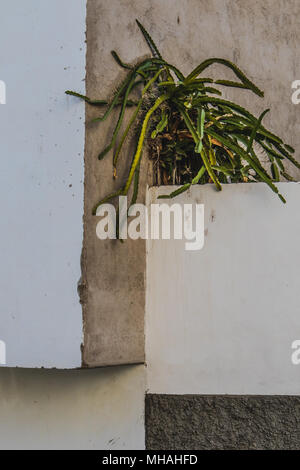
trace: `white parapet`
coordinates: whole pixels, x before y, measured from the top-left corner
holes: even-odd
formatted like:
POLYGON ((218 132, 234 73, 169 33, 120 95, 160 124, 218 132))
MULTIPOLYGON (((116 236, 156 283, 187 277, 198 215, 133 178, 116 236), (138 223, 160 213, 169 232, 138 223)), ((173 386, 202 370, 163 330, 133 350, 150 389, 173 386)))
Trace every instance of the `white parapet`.
POLYGON ((212 185, 196 186, 190 191, 173 200, 156 200, 157 194, 170 194, 171 187, 150 188, 149 193, 149 204, 155 202, 191 204, 204 204, 205 218, 204 232, 205 238, 204 247, 198 251, 185 251, 185 240, 148 240, 147 259, 146 355, 149 392, 174 394, 300 394, 300 365, 292 364, 293 342, 300 338, 300 270, 299 266, 300 252, 299 234, 300 230, 300 183, 279 183, 280 190, 287 200, 286 206, 263 183, 223 185, 223 193, 216 192, 212 185))

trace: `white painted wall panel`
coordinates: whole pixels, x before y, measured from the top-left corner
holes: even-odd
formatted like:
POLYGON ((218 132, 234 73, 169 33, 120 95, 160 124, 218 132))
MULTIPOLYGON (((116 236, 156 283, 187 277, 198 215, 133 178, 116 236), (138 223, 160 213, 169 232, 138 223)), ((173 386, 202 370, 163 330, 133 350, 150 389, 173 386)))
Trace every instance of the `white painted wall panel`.
MULTIPOLYGON (((175 202, 190 203, 205 203, 205 244, 203 250, 196 252, 184 251, 184 241, 148 240, 147 267, 146 354, 148 381, 148 391, 152 393, 203 394, 300 394, 300 367, 291 363, 291 342, 300 338, 300 270, 299 266, 300 252, 299 236, 300 230, 300 183, 282 183, 278 185, 288 201, 285 206, 263 183, 252 184, 224 185, 222 193, 217 193, 212 185, 194 187, 190 193, 183 194, 175 202)), ((149 203, 154 201, 158 191, 165 193, 171 188, 150 188, 149 203)))
POLYGON ((65 96, 64 91, 70 87, 84 93, 85 63, 85 12, 86 2, 82 0, 54 0, 50 1, 28 0, 11 0, 2 3, 0 22, 0 56, 1 62, 0 79, 6 83, 6 105, 0 105, 1 152, 0 188, 1 236, 0 292, 1 297, 0 338, 6 342, 7 366, 38 367, 70 367, 81 366, 80 347, 82 333, 81 311, 76 290, 80 272, 80 256, 82 240, 84 122, 84 105, 77 100, 65 96))
POLYGON ((69 371, 0 369, 0 449, 67 449, 116 450, 143 449, 145 445, 144 416, 144 375, 145 371, 144 366, 125 366, 90 370, 75 370, 69 371))

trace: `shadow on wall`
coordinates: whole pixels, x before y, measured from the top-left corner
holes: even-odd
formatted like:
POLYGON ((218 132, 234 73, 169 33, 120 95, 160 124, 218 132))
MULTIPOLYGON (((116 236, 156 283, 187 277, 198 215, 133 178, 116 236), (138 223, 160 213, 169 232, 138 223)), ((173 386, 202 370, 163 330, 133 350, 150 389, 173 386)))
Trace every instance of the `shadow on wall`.
POLYGON ((124 366, 104 369, 67 371, 31 369, 0 369, 0 449, 8 449, 137 449, 144 448, 144 366, 124 366))

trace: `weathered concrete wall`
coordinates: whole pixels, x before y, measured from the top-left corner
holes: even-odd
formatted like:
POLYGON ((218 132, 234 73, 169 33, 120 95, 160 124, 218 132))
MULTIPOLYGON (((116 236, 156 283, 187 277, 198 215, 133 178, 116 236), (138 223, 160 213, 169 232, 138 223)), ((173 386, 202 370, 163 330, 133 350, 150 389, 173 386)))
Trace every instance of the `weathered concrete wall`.
POLYGON ((124 366, 109 369, 65 371, 0 369, 0 449, 113 449, 144 449, 144 366, 124 366))
MULTIPOLYGON (((187 73, 206 57, 223 57, 235 61, 265 92, 265 101, 244 90, 225 90, 228 98, 235 97, 239 103, 248 107, 258 116, 263 109, 270 106, 272 110, 265 120, 267 125, 298 149, 295 157, 299 159, 300 137, 297 120, 299 108, 291 102, 291 82, 300 77, 300 66, 297 58, 300 35, 297 19, 300 13, 299 1, 277 1, 275 9, 273 0, 260 1, 234 0, 128 0, 88 0, 87 32, 88 49, 87 58, 87 92, 91 97, 100 98, 107 97, 123 75, 109 53, 111 49, 116 49, 125 61, 131 62, 149 52, 147 47, 135 23, 135 18, 139 19, 149 31, 157 43, 164 57, 187 73)), ((85 364, 90 366, 143 361, 144 353, 143 338, 145 247, 143 242, 129 241, 123 244, 99 241, 95 234, 96 220, 91 215, 91 209, 97 200, 119 187, 124 178, 124 165, 120 170, 117 181, 113 183, 111 156, 100 162, 96 159, 99 151, 108 143, 113 120, 106 123, 87 125, 85 161, 86 166, 85 187, 85 228, 83 262, 83 301, 85 325, 84 331, 85 343, 83 358, 85 364)), ((211 68, 211 73, 219 78, 232 78, 231 74, 222 66, 211 68)), ((99 115, 99 110, 87 109, 87 121, 99 115)), ((299 173, 292 169, 294 175, 299 178, 299 173)), ((124 156, 128 156, 129 149, 124 151, 124 156)), ((141 190, 141 201, 145 196, 141 190)))
POLYGON ((300 397, 290 396, 285 397, 271 396, 260 397, 256 396, 231 396, 159 395, 146 395, 146 448, 156 450, 263 450, 300 450, 300 397))
MULTIPOLYGON (((85 177, 84 240, 82 262, 83 279, 82 288, 82 298, 84 317, 84 338, 83 363, 87 366, 93 366, 144 362, 144 320, 145 288, 144 284, 145 268, 145 243, 141 241, 127 241, 122 244, 117 241, 102 241, 96 238, 97 218, 92 215, 92 208, 99 200, 119 187, 124 177, 125 171, 122 164, 115 184, 112 178, 112 159, 110 153, 101 163, 97 157, 100 151, 108 144, 113 127, 113 120, 103 123, 89 124, 92 118, 101 115, 102 110, 87 108, 86 120, 85 177)), ((131 33, 130 22, 131 8, 127 8, 125 3, 89 0, 87 11, 87 93, 90 97, 103 98, 110 96, 114 87, 122 75, 110 53, 111 49, 116 49, 129 62, 143 54, 144 50, 131 33)), ((127 145, 125 152, 133 151, 127 145)))

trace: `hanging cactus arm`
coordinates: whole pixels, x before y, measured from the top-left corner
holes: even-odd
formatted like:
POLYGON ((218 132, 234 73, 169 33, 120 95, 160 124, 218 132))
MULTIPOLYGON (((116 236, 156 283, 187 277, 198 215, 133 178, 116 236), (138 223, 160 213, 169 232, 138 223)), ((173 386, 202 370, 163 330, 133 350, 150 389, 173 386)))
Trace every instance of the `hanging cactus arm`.
POLYGON ((115 144, 121 125, 123 121, 127 100, 134 83, 135 79, 135 76, 134 76, 128 86, 125 93, 123 103, 120 111, 119 116, 111 141, 111 143, 99 154, 98 159, 101 160, 112 148, 115 144))
POLYGON ((132 197, 131 202, 129 207, 136 203, 138 195, 139 184, 140 170, 140 162, 139 162, 135 171, 134 178, 134 184, 132 197))
POLYGON ((251 88, 243 83, 239 82, 232 81, 228 80, 216 80, 214 83, 218 85, 224 86, 226 87, 241 88, 239 89, 251 90, 251 88))
MULTIPOLYGON (((140 99, 139 103, 138 103, 137 107, 132 115, 124 132, 119 143, 117 148, 113 159, 113 163, 114 169, 116 169, 117 164, 121 150, 130 130, 132 126, 136 120, 137 117, 142 105, 143 99, 140 99)), ((114 171, 114 175, 116 176, 115 170, 114 171)))
POLYGON ((205 166, 208 173, 215 185, 217 190, 220 191, 222 190, 222 187, 218 178, 214 172, 212 168, 208 158, 206 152, 205 148, 203 147, 200 153, 205 166))
POLYGON ((108 104, 108 101, 106 100, 93 100, 86 96, 70 90, 66 90, 65 93, 65 94, 79 98, 87 102, 88 104, 96 106, 104 106, 108 104))
MULTIPOLYGON (((147 69, 151 64, 151 59, 145 59, 136 65, 128 74, 123 81, 117 91, 114 95, 113 99, 107 109, 103 116, 94 119, 93 122, 97 122, 97 121, 101 122, 107 119, 110 114, 122 96, 122 95, 126 93, 129 87, 132 88, 135 84, 135 79, 138 74, 142 71, 147 69)), ((122 99, 122 104, 124 101, 122 99)))
MULTIPOLYGON (((206 169, 213 182, 214 182, 216 187, 220 192, 222 189, 222 187, 210 164, 208 159, 206 153, 205 149, 202 147, 202 148, 199 153, 200 153, 202 159, 206 169)), ((181 105, 180 107, 180 111, 186 124, 188 128, 191 133, 197 147, 198 143, 199 145, 200 140, 197 134, 197 132, 188 114, 181 105)))
POLYGON ((149 80, 145 86, 142 91, 142 97, 139 101, 137 107, 130 120, 123 134, 119 144, 115 153, 113 161, 114 171, 114 177, 116 174, 116 167, 119 156, 124 142, 128 134, 130 129, 135 121, 140 110, 143 102, 143 98, 146 93, 153 84, 155 83, 159 76, 163 71, 163 69, 159 69, 154 76, 149 80))
POLYGON ((98 207, 116 197, 122 194, 122 189, 119 190, 107 196, 101 200, 94 206, 92 211, 92 215, 96 215, 98 207))
POLYGON ((152 85, 155 83, 159 76, 164 70, 164 68, 160 68, 156 73, 148 82, 145 86, 143 90, 142 91, 142 96, 144 96, 152 85))
POLYGON ((235 64, 228 60, 219 58, 212 58, 204 61, 191 72, 186 79, 186 83, 195 78, 207 68, 211 65, 216 63, 224 65, 231 69, 240 80, 246 86, 256 94, 261 97, 264 97, 264 92, 257 87, 235 64))
POLYGON ((112 100, 103 116, 93 119, 93 122, 101 122, 107 119, 108 115, 109 116, 113 109, 116 105, 117 104, 120 97, 130 82, 130 76, 128 76, 123 82, 115 94, 113 100, 112 100))
POLYGON ((144 119, 138 143, 137 150, 132 163, 130 170, 129 175, 123 190, 123 195, 127 194, 131 184, 134 173, 138 164, 140 160, 148 124, 150 119, 152 115, 159 106, 170 97, 167 93, 159 97, 154 104, 148 111, 144 119))
POLYGON ((252 147, 253 142, 257 132, 265 115, 270 111, 270 109, 266 109, 259 117, 254 127, 253 128, 250 138, 247 148, 246 152, 248 153, 252 147))
MULTIPOLYGON (((65 94, 73 96, 79 98, 83 100, 88 104, 94 106, 99 106, 99 107, 103 106, 107 106, 110 102, 107 100, 93 100, 86 96, 73 91, 68 90, 64 92, 66 93, 65 94)), ((136 101, 132 100, 128 100, 126 104, 127 107, 132 107, 137 105, 138 104, 136 101)), ((123 101, 119 98, 115 104, 115 106, 121 105, 123 101)))
POLYGON ((189 189, 192 183, 186 183, 186 184, 182 186, 168 195, 162 195, 158 196, 158 199, 171 199, 183 193, 189 189))
POLYGON ((207 132, 210 136, 216 138, 222 142, 225 146, 229 148, 234 152, 241 155, 256 172, 265 183, 269 186, 272 191, 278 195, 283 202, 285 202, 284 198, 280 195, 278 189, 272 182, 272 181, 262 167, 254 161, 252 157, 242 148, 233 143, 232 141, 221 136, 210 129, 208 129, 207 132))
POLYGON ((111 53, 114 59, 120 67, 131 70, 134 68, 130 65, 125 63, 121 60, 119 56, 116 52, 117 51, 112 50, 111 53))
POLYGON ((142 24, 136 19, 136 22, 144 37, 148 45, 150 50, 154 57, 158 57, 158 58, 162 59, 162 57, 156 45, 150 35, 146 30, 142 24))
POLYGON ((193 185, 197 184, 201 178, 204 174, 206 170, 205 166, 203 165, 196 176, 192 181, 191 183, 187 183, 179 188, 168 195, 162 195, 158 196, 158 199, 171 199, 186 191, 193 185))

